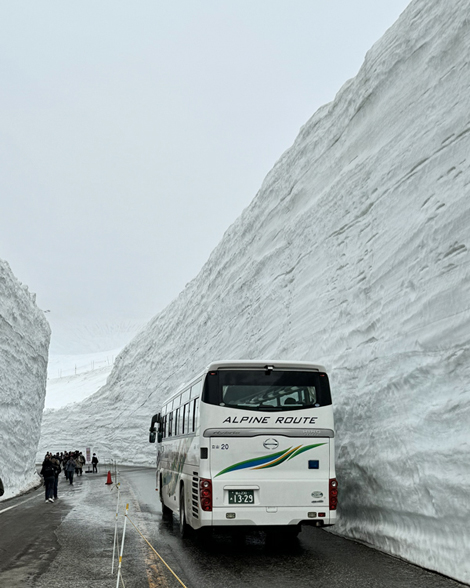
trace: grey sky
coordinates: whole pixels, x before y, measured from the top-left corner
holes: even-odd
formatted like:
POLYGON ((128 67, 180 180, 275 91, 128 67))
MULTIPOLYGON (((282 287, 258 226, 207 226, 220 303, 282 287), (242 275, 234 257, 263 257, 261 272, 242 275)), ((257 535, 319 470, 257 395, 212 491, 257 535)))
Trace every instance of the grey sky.
POLYGON ((367 51, 407 6, 409 0, 261 0, 83 1, 79 2, 0 0, 0 257, 8 261, 17 277, 36 293, 39 307, 51 310, 51 318, 149 319, 169 303, 198 272, 231 223, 251 201, 274 162, 291 145, 299 129, 322 104, 332 100, 343 83, 356 74, 367 51))

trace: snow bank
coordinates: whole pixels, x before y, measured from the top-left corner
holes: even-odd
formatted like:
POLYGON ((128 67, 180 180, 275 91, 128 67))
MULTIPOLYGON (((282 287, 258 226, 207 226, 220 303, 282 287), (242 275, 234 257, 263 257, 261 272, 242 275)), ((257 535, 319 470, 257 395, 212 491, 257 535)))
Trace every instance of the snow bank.
POLYGON ((7 263, 0 259, 0 476, 5 487, 3 500, 32 487, 39 481, 35 468, 35 461, 40 432, 40 426, 46 390, 47 358, 50 336, 50 329, 42 311, 35 304, 35 295, 31 294, 26 287, 17 281, 7 263))
POLYGON ((467 494, 470 483, 470 392, 470 274, 469 270, 470 182, 470 117, 468 107, 470 87, 468 1, 415 0, 368 54, 356 78, 346 83, 332 103, 322 107, 302 129, 296 141, 269 173, 254 201, 228 231, 196 279, 121 352, 105 387, 77 408, 45 412, 42 449, 54 439, 90 442, 127 463, 151 463, 154 449, 146 443, 150 418, 163 398, 212 359, 278 357, 319 362, 329 367, 336 410, 340 496, 340 516, 336 531, 462 581, 470 582, 470 570, 466 547, 470 542, 470 508, 467 494))

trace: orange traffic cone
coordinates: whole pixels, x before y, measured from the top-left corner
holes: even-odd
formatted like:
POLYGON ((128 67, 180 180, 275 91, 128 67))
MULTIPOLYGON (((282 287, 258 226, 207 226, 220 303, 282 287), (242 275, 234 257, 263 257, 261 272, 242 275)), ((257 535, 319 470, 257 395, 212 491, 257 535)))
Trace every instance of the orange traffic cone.
POLYGON ((112 480, 111 476, 111 472, 109 470, 107 476, 107 480, 106 484, 109 485, 113 483, 112 480))

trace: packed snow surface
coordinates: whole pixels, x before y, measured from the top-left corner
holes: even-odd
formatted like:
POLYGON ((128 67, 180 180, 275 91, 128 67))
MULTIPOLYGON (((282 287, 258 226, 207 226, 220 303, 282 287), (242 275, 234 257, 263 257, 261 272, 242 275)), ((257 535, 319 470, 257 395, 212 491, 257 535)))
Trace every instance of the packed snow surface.
POLYGON ((164 398, 212 360, 271 357, 312 361, 326 365, 330 371, 337 427, 337 470, 340 486, 339 533, 372 544, 385 551, 470 583, 468 548, 470 544, 470 432, 470 277, 469 266, 470 188, 470 63, 469 9, 467 0, 415 0, 367 55, 358 75, 343 86, 335 100, 315 113, 266 178, 256 198, 227 232, 195 280, 121 352, 105 387, 80 406, 45 413, 42 447, 65 442, 70 434, 83 444, 90 440, 125 463, 153 463, 155 448, 147 443, 149 422, 164 398))
POLYGON ((74 356, 84 354, 95 354, 110 353, 109 350, 122 349, 135 335, 144 326, 145 322, 134 320, 127 320, 111 319, 99 321, 57 317, 52 312, 49 316, 52 330, 50 353, 51 357, 74 356))
POLYGON ((35 461, 40 432, 40 428, 46 391, 47 361, 50 336, 50 329, 42 311, 37 308, 34 295, 15 278, 8 264, 0 259, 0 476, 6 491, 0 500, 8 498, 32 487, 40 481, 35 468, 35 461))
POLYGON ((72 403, 82 401, 105 385, 107 378, 111 372, 115 359, 123 348, 144 325, 138 321, 131 321, 113 320, 101 321, 69 319, 65 320, 51 316, 52 334, 48 367, 48 375, 45 408, 60 408, 72 403))
POLYGON ((118 348, 113 350, 94 353, 74 355, 51 355, 49 359, 48 370, 47 390, 45 402, 45 408, 60 408, 69 404, 83 400, 103 387, 113 367, 115 358, 122 349, 118 348))

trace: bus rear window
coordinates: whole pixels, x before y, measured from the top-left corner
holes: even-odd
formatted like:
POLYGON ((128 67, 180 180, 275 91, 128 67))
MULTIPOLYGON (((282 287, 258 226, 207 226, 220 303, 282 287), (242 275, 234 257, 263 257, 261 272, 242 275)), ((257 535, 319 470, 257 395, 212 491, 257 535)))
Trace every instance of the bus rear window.
POLYGON ((246 370, 218 370, 207 375, 202 400, 207 403, 222 406, 240 409, 262 411, 288 411, 331 405, 331 397, 327 375, 319 372, 246 370))

